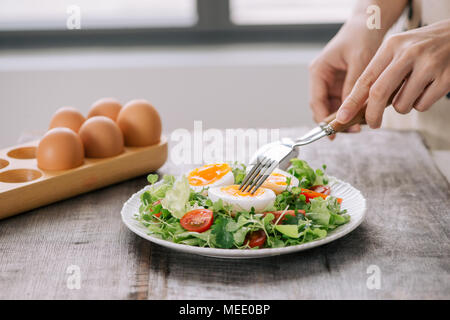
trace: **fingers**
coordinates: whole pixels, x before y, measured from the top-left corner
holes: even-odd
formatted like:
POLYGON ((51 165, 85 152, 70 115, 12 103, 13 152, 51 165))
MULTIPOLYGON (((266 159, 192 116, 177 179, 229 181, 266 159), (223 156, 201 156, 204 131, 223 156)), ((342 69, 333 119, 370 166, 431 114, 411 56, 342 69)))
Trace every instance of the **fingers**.
POLYGON ((363 106, 369 96, 369 92, 373 83, 377 80, 379 76, 392 60, 392 55, 389 50, 385 50, 382 46, 378 51, 365 70, 356 82, 350 94, 344 101, 341 107, 339 108, 336 119, 343 124, 348 123, 357 113, 363 106))
POLYGON ((358 124, 356 124, 352 126, 348 129, 347 128, 347 132, 352 133, 357 133, 361 131, 361 126, 358 124))
POLYGON ((369 95, 366 113, 365 116, 367 124, 373 129, 381 127, 381 125, 383 114, 390 97, 398 87, 400 87, 406 76, 411 72, 412 64, 409 62, 399 59, 394 61, 385 69, 372 86, 369 91, 369 95))
POLYGON ((342 98, 343 100, 349 95, 357 80, 363 72, 366 65, 362 64, 357 61, 353 61, 350 65, 349 63, 348 69, 343 86, 342 94, 342 98))
POLYGON ((434 81, 426 88, 424 93, 419 97, 414 106, 415 109, 420 112, 423 112, 429 109, 433 104, 447 93, 448 89, 446 86, 444 81, 434 81))
MULTIPOLYGON (((360 63, 360 61, 353 61, 348 67, 348 69, 343 86, 342 95, 342 99, 345 99, 350 93, 357 80, 362 73, 363 73, 364 69, 367 64, 360 63)), ((353 133, 357 133, 361 131, 361 128, 359 124, 356 124, 347 129, 346 132, 353 133)))
POLYGON ((313 112, 314 119, 316 122, 320 122, 330 114, 330 107, 328 97, 328 89, 327 84, 315 69, 310 71, 309 82, 310 106, 313 112))
POLYGON ((405 114, 409 113, 414 106, 415 102, 419 98, 426 88, 430 83, 432 79, 426 72, 422 71, 417 68, 415 68, 410 75, 401 89, 396 96, 392 104, 394 108, 398 113, 405 114))

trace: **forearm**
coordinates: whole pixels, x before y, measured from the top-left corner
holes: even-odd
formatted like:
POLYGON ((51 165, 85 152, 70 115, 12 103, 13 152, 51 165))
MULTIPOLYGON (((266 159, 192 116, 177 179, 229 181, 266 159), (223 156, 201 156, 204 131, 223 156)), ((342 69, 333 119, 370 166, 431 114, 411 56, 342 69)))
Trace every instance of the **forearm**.
POLYGON ((347 23, 354 25, 357 24, 366 31, 376 34, 380 37, 384 37, 387 32, 398 19, 402 13, 408 2, 407 0, 358 0, 353 10, 352 14, 347 23), (368 7, 372 5, 377 5, 380 9, 380 20, 381 24, 380 29, 371 29, 367 28, 366 24, 369 17, 370 13, 367 12, 368 7))

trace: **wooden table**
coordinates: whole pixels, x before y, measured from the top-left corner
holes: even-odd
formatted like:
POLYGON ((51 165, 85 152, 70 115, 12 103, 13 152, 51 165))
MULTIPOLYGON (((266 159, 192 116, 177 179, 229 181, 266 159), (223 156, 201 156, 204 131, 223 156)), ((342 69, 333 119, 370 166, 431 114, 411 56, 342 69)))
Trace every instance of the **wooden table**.
MULTIPOLYGON (((419 135, 414 132, 366 131, 358 135, 341 135, 333 142, 323 140, 302 149, 302 157, 318 167, 324 162, 328 165, 328 173, 344 179, 362 191, 368 201, 367 219, 354 232, 339 240, 318 248, 295 254, 255 260, 221 260, 178 253, 152 244, 129 231, 121 222, 120 209, 128 197, 146 184, 144 176, 35 210, 0 222, 0 299, 28 298, 49 299, 238 299, 327 299, 331 298, 450 299, 450 199, 449 184, 437 169, 419 135), (80 268, 81 289, 69 289, 67 283, 72 264, 80 268), (368 289, 367 282, 372 268, 380 269, 381 289, 368 289)), ((182 172, 185 168, 168 164, 160 170, 161 174, 182 172)), ((285 129, 281 134, 296 137, 301 129, 285 129)))

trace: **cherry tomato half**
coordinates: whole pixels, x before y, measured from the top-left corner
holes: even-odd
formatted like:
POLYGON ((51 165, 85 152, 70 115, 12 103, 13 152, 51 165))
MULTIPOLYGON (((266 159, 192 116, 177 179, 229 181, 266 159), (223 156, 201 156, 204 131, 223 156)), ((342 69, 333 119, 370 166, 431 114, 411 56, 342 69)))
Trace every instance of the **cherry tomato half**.
POLYGON ((209 229, 213 222, 213 211, 206 209, 197 209, 188 212, 181 218, 180 223, 183 228, 189 231, 197 232, 201 233, 209 229))
POLYGON ((261 248, 264 244, 266 240, 266 233, 263 231, 265 230, 260 229, 260 230, 249 232, 246 237, 245 243, 249 245, 251 248, 255 247, 259 247, 261 248))
MULTIPOLYGON (((278 224, 286 220, 286 216, 290 215, 291 216, 295 217, 296 214, 295 213, 296 211, 304 215, 305 215, 305 211, 303 210, 287 210, 283 216, 278 223, 278 224)), ((267 212, 264 212, 264 216, 265 216, 270 213, 274 215, 275 217, 275 219, 273 221, 274 223, 277 222, 283 211, 271 211, 267 212)))

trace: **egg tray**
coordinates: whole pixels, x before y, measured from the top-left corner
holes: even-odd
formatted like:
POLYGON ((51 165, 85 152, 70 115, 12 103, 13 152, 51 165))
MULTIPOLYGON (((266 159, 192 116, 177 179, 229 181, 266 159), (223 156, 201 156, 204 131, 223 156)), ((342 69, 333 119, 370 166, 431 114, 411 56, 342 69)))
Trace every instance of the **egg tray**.
POLYGON ((85 158, 84 164, 79 167, 62 171, 46 171, 39 168, 35 156, 39 140, 0 150, 0 220, 4 218, 64 199, 71 197, 157 170, 166 162, 168 153, 167 138, 162 136, 159 144, 145 147, 125 147, 125 151, 117 156, 99 159, 85 158))

